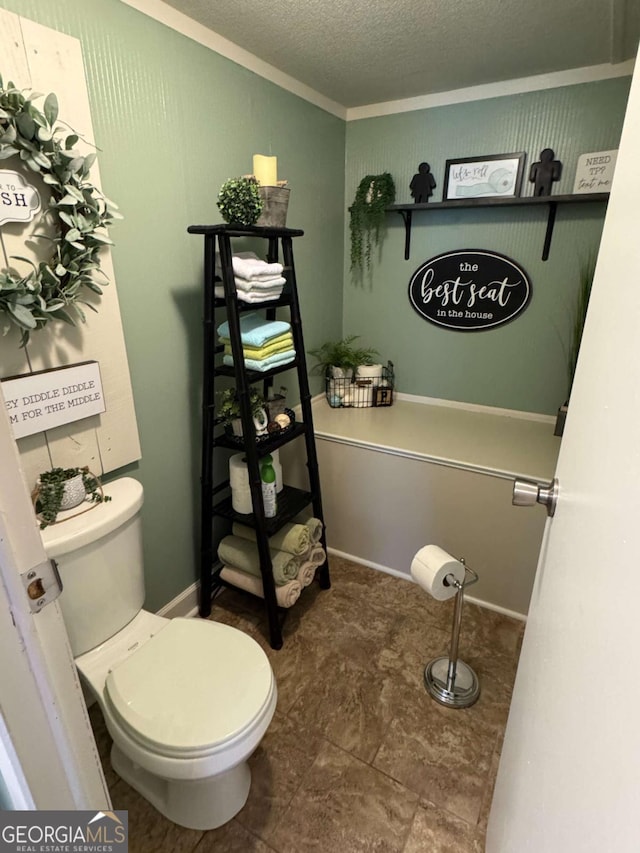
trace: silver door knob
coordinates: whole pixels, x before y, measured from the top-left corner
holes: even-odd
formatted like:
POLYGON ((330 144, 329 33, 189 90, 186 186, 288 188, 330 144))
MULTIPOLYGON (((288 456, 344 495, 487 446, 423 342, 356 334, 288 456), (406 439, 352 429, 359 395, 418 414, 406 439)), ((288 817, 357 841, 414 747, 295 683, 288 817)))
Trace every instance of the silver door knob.
POLYGON ((549 517, 553 517, 557 502, 559 485, 558 481, 555 477, 550 483, 544 483, 523 479, 515 479, 513 488, 512 503, 515 506, 532 506, 538 503, 545 506, 549 517))

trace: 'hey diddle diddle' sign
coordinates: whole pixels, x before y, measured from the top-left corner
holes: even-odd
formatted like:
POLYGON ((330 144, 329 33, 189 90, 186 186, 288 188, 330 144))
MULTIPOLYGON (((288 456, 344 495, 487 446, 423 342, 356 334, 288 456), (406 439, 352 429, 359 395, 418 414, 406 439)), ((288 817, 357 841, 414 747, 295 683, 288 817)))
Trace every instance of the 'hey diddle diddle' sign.
POLYGON ((411 277, 409 288, 409 299, 414 308, 423 318, 436 325, 460 331, 479 331, 497 327, 512 320, 526 309, 531 295, 531 284, 525 271, 510 259, 497 253, 481 250, 463 250, 443 254, 424 262, 411 277))

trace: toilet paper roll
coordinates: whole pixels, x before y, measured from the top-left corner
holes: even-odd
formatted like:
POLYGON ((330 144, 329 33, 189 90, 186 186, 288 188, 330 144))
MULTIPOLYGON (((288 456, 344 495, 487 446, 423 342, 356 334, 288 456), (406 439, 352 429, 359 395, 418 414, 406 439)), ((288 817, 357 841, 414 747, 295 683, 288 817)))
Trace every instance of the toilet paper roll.
POLYGON ((249 479, 246 458, 243 452, 230 456, 229 463, 229 475, 230 483, 232 488, 244 488, 249 489, 249 479))
POLYGON ((234 511, 241 514, 249 514, 253 512, 252 498, 250 490, 239 487, 233 488, 231 489, 232 507, 234 511))
POLYGON ((411 566, 411 575, 414 581, 431 594, 434 599, 442 601, 453 597, 457 591, 456 587, 445 582, 447 575, 453 575, 461 584, 465 580, 465 570, 463 564, 438 546, 430 544, 420 549, 414 557, 411 566))

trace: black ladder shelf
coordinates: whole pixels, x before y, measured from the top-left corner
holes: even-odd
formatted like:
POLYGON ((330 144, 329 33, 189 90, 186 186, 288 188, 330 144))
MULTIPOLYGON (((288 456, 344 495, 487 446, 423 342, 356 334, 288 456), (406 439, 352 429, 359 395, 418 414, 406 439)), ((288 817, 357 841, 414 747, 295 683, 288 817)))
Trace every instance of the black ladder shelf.
MULTIPOLYGON (((206 619, 210 614, 213 594, 225 583, 219 575, 222 565, 214 552, 213 521, 214 515, 255 528, 269 632, 270 645, 276 650, 283 646, 281 626, 286 610, 278 608, 268 538, 311 504, 314 516, 323 521, 322 546, 327 552, 316 449, 292 245, 292 239, 305 233, 297 229, 217 224, 188 226, 188 233, 204 236, 204 304, 201 493, 200 590, 199 614, 206 619), (289 307, 296 360, 264 372, 245 369, 240 332, 240 316, 242 312, 264 310, 266 319, 273 320, 279 307, 289 307), (278 262, 281 247, 286 284, 279 299, 262 303, 245 303, 237 299, 232 262, 232 238, 257 238, 268 240, 267 261, 278 262), (252 384, 262 382, 265 395, 276 374, 293 369, 297 371, 302 417, 283 433, 256 441, 249 392, 252 384), (278 495, 278 509, 275 518, 265 518, 259 467, 259 459, 301 436, 305 439, 309 489, 303 490, 286 485, 278 495), (240 451, 246 454, 253 513, 246 515, 235 512, 232 506, 228 479, 214 485, 214 448, 240 451), (241 445, 220 430, 220 420, 216 418, 214 381, 216 376, 234 377, 239 400, 244 440, 241 445), (225 309, 228 323, 233 366, 222 365, 216 357, 222 354, 223 347, 216 344, 217 310, 225 309), (216 247, 219 255, 222 282, 216 280, 216 247), (224 297, 215 297, 215 284, 223 286, 224 297)), ((328 558, 316 573, 320 587, 327 590, 330 586, 328 558)))

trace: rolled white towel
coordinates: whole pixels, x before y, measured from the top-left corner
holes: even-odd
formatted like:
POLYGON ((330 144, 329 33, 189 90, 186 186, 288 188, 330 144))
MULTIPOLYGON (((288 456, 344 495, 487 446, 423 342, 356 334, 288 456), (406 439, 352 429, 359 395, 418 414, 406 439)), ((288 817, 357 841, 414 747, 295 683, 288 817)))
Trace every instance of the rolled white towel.
MULTIPOLYGON (((264 593, 263 584, 261 579, 235 568, 224 565, 220 573, 221 578, 232 585, 258 596, 264 598, 264 593)), ((287 608, 291 607, 298 599, 302 590, 302 584, 296 579, 275 588, 277 602, 280 607, 287 608)))
POLYGON ((321 545, 315 545, 311 550, 308 556, 306 561, 310 562, 316 566, 316 567, 321 565, 325 562, 326 558, 326 553, 324 549, 321 545))
POLYGON ((317 567, 316 563, 310 561, 306 561, 302 563, 296 580, 300 582, 302 589, 310 585, 314 579, 317 567))

